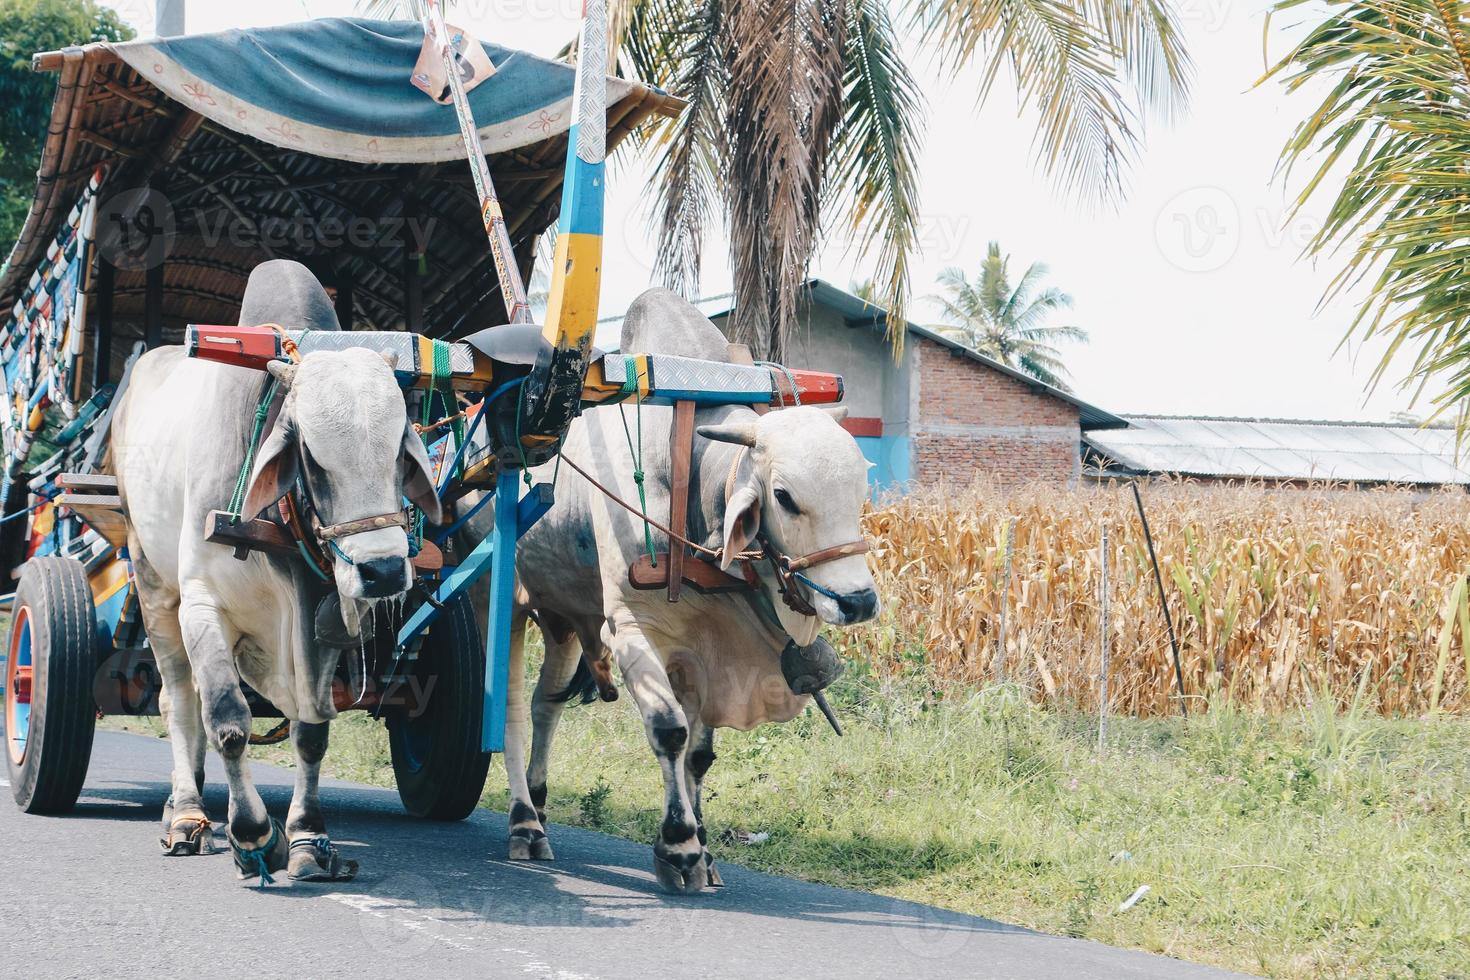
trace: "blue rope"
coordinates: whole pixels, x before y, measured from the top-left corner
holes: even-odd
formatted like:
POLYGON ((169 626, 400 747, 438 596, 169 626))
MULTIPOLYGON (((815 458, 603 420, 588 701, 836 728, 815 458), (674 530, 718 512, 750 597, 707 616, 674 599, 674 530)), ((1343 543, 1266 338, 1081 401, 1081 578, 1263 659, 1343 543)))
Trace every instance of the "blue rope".
POLYGON ((454 457, 444 473, 441 484, 436 490, 441 499, 454 473, 462 460, 479 425, 496 399, 506 392, 523 384, 527 378, 521 377, 502 384, 481 401, 482 407, 466 430, 454 457))
POLYGON ((275 880, 270 874, 265 856, 273 849, 277 841, 278 835, 276 820, 270 819, 271 833, 265 845, 258 849, 247 849, 236 845, 236 853, 243 862, 253 866, 259 876, 259 887, 263 888, 269 884, 273 884, 275 880))
POLYGON ((841 600, 840 594, 819 585, 802 573, 797 571, 792 571, 792 575, 794 579, 813 591, 835 601, 841 600))
POLYGON ((331 580, 318 568, 303 541, 297 539, 296 543, 298 550, 305 561, 307 568, 323 582, 331 580))
POLYGON ((350 566, 355 566, 356 562, 349 557, 337 544, 335 540, 329 540, 327 543, 331 551, 340 559, 350 566))
POLYGON ((434 539, 435 544, 441 545, 471 519, 488 503, 493 499, 494 494, 486 492, 481 498, 470 510, 434 539))

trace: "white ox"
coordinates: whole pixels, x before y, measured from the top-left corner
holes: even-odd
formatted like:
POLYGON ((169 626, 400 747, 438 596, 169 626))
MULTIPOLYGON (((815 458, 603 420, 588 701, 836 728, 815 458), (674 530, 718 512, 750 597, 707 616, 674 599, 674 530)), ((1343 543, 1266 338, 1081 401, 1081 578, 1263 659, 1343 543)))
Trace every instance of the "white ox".
MULTIPOLYGON (((714 758, 713 729, 723 727, 742 729, 792 719, 811 699, 792 692, 780 661, 789 644, 814 645, 823 623, 845 625, 871 618, 879 607, 874 581, 861 554, 823 562, 806 570, 807 583, 795 585, 818 615, 801 615, 784 605, 772 567, 760 562, 758 589, 751 594, 699 594, 686 586, 678 603, 670 603, 664 590, 638 591, 629 584, 629 569, 645 549, 643 523, 564 466, 555 489, 555 506, 520 542, 505 759, 511 790, 509 857, 552 859, 544 825, 548 755, 560 711, 573 689, 584 649, 592 660, 611 655, 635 703, 666 783, 665 814, 654 849, 656 874, 666 890, 688 893, 721 882, 705 845, 700 785, 714 758), (543 627, 547 655, 533 696, 534 742, 527 766, 521 637, 531 614, 543 627)), ((838 425, 840 414, 806 406, 758 415, 747 407, 699 410, 691 469, 687 536, 730 557, 764 540, 785 556, 805 555, 861 540, 860 515, 867 496, 866 462, 852 437, 838 425)), ((651 290, 632 304, 623 328, 623 349, 726 360, 725 339, 694 307, 666 290, 651 290)), ((564 454, 627 502, 638 499, 622 412, 631 428, 637 408, 626 405, 590 410, 574 423, 564 444, 564 454)), ((671 409, 644 405, 641 419, 648 515, 665 522, 669 514, 671 409)), ((539 481, 553 479, 553 462, 534 472, 539 481)), ((472 533, 489 533, 489 518, 477 518, 472 533)), ((655 530, 655 549, 667 551, 669 540, 655 530)))
MULTIPOLYGON (((336 586, 349 634, 372 603, 403 594, 412 580, 405 529, 394 526, 348 533, 334 542, 334 583, 317 581, 302 560, 255 553, 237 561, 230 546, 204 541, 206 514, 228 506, 247 448, 266 376, 256 371, 188 358, 180 346, 151 350, 135 364, 114 422, 111 454, 129 524, 129 546, 144 620, 163 683, 161 702, 174 753, 172 795, 164 816, 164 848, 170 854, 210 851, 209 823, 201 801, 206 736, 223 757, 229 785, 228 837, 241 877, 267 877, 285 867, 294 879, 351 878, 357 864, 342 859, 327 837, 316 789, 334 706, 331 687, 340 651, 318 644, 313 624, 316 607, 336 586), (241 681, 270 700, 288 718, 299 765, 285 826, 269 816, 251 778, 246 757, 251 718, 241 681)), ((403 494, 439 520, 424 447, 408 422, 405 403, 390 366, 380 354, 361 349, 306 354, 296 366, 273 362, 271 372, 286 391, 277 417, 256 458, 243 512, 251 517, 296 488, 298 477, 308 490, 323 524, 333 525, 402 511, 403 494)), ((297 263, 278 260, 258 265, 249 278, 240 315, 241 324, 274 323, 315 330, 339 329, 331 302, 311 272, 297 263)))

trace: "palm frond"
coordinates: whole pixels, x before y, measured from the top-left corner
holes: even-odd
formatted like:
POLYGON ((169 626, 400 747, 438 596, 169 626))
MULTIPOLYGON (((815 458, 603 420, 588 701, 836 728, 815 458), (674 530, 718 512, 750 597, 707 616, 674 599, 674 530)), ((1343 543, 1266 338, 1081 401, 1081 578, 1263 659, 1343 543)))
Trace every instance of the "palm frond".
POLYGON ((404 19, 421 20, 425 13, 423 4, 418 0, 358 0, 355 6, 358 13, 366 18, 390 20, 395 19, 404 19))
MULTIPOLYGON (((1326 219, 1305 250, 1309 256, 1328 255, 1343 247, 1350 254, 1328 289, 1327 299, 1361 284, 1367 290, 1345 339, 1386 340, 1386 351, 1373 372, 1369 385, 1381 384, 1401 353, 1413 356, 1400 385, 1417 393, 1433 387, 1434 416, 1454 415, 1464 434, 1470 394, 1470 202, 1470 44, 1464 0, 1327 0, 1327 15, 1265 77, 1281 79, 1289 91, 1323 79, 1332 84, 1317 109, 1297 127, 1281 154, 1280 175, 1288 180, 1298 164, 1313 166, 1293 205, 1294 213, 1319 196, 1330 201, 1326 219), (1347 167, 1340 187, 1328 186, 1347 167)), ((1306 0, 1286 0, 1273 8, 1278 12, 1300 7, 1306 0)))
POLYGON ((924 100, 901 54, 899 41, 883 0, 847 0, 843 117, 836 134, 826 198, 836 200, 835 213, 848 215, 848 226, 860 252, 876 248, 876 287, 873 301, 888 309, 888 336, 896 356, 902 351, 909 284, 909 259, 917 240, 919 219, 917 161, 921 143, 919 130, 924 100))
POLYGON ((665 149, 655 172, 660 218, 658 249, 654 275, 672 289, 692 299, 699 287, 704 232, 721 203, 719 182, 725 170, 724 142, 725 94, 728 82, 723 34, 724 0, 699 0, 689 9, 679 31, 646 38, 643 31, 657 29, 657 21, 634 19, 626 45, 636 62, 645 57, 659 61, 658 45, 679 45, 678 54, 667 59, 680 67, 676 87, 689 102, 687 110, 659 137, 665 149))
POLYGON ((736 307, 732 316, 731 334, 762 355, 779 361, 786 338, 795 332, 799 298, 820 225, 820 192, 825 181, 835 133, 842 118, 845 36, 848 21, 843 10, 827 0, 741 0, 729 6, 724 17, 729 69, 724 130, 729 143, 727 201, 736 307))
MULTIPOLYGON (((1124 170, 1138 142, 1136 101, 1125 88, 1130 57, 1138 59, 1131 76, 1154 80, 1173 99, 1181 99, 1188 80, 1184 75, 1159 77, 1156 43, 1135 52, 1133 47, 1158 35, 1158 19, 1112 14, 1098 24, 1089 15, 1133 0, 1099 0, 1079 6, 1072 0, 916 0, 924 37, 939 44, 949 63, 957 65, 977 58, 984 70, 979 99, 987 98, 1002 70, 1007 69, 1017 85, 1022 111, 1034 111, 1039 125, 1034 148, 1040 164, 1065 192, 1091 203, 1113 202, 1122 196, 1124 170), (1150 33, 1140 33, 1142 21, 1154 25, 1150 33)), ((1187 65, 1176 31, 1169 31, 1170 49, 1187 65)))

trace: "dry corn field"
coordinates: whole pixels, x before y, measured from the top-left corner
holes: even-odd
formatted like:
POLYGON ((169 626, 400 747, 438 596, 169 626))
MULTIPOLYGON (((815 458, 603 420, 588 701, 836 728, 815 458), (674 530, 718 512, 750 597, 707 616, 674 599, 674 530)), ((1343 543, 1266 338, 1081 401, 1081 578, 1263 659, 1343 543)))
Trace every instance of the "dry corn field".
MULTIPOLYGON (((1185 691, 1192 704, 1221 695, 1262 710, 1283 709, 1326 697, 1375 705, 1383 713, 1409 715, 1470 709, 1470 601, 1464 579, 1470 568, 1470 500, 1463 492, 1417 493, 1402 490, 1294 489, 1155 482, 1142 490, 1180 646, 1185 691)), ((1100 661, 1100 536, 1108 528, 1109 705, 1112 711, 1146 715, 1176 710, 1172 661, 1145 541, 1129 487, 1124 484, 1070 489, 1039 487, 1006 493, 979 487, 917 494, 880 504, 866 519, 885 613, 866 627, 842 632, 846 651, 882 671, 927 670, 940 679, 985 683, 1003 679, 1022 682, 1044 701, 1097 708, 1100 661), (1009 591, 1003 602, 1007 527, 1015 527, 1009 591), (998 643, 1005 606, 1005 644, 998 643)))

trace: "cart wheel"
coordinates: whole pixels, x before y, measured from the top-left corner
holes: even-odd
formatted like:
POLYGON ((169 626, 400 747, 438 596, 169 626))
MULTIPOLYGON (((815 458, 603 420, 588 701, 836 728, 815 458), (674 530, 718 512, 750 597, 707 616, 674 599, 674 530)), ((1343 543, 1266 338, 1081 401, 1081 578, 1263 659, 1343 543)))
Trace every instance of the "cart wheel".
POLYGON ((11 790, 17 805, 28 813, 55 813, 70 810, 79 796, 89 764, 96 720, 93 681, 97 665, 95 616, 90 588, 82 564, 70 559, 43 556, 28 563, 15 596, 5 668, 5 747, 11 790))
POLYGON ((418 662, 419 693, 426 699, 411 711, 396 712, 388 716, 389 742, 398 791, 407 812, 416 817, 440 820, 462 820, 475 810, 486 780, 490 754, 479 751, 483 695, 484 651, 468 595, 449 602, 425 638, 418 662))

